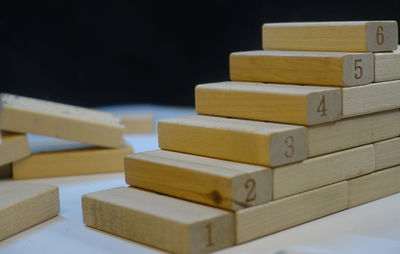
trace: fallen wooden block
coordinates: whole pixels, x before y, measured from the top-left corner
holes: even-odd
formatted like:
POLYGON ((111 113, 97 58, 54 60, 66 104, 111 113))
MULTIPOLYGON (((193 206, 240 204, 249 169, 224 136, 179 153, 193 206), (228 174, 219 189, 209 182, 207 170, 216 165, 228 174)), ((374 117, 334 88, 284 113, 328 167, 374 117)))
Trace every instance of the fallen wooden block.
POLYGON ((121 187, 87 194, 82 197, 83 220, 88 226, 139 242, 174 253, 207 253, 234 245, 234 217, 232 213, 214 208, 136 189, 129 187, 121 187))
POLYGON ((26 157, 30 155, 30 150, 28 141, 27 136, 23 134, 0 131, 0 166, 2 166, 21 159, 26 157))
POLYGON ((119 148, 103 148, 90 146, 80 143, 61 140, 49 140, 45 141, 38 141, 31 143, 32 155, 25 159, 12 163, 13 179, 23 179, 49 177, 67 176, 76 175, 101 173, 112 172, 122 172, 124 169, 124 156, 128 154, 133 153, 133 149, 129 145, 125 145, 119 148))
POLYGON ((318 52, 306 51, 283 51, 265 50, 263 51, 257 51, 239 52, 230 54, 230 76, 233 81, 243 81, 260 82, 283 83, 309 85, 332 86, 344 87, 361 85, 371 83, 374 79, 374 63, 373 54, 369 53, 318 52))
POLYGON ((236 222, 236 243, 239 244, 289 228, 341 210, 346 209, 348 200, 348 182, 342 182, 316 189, 264 204, 241 210, 235 212, 236 222))
POLYGON ((400 50, 398 47, 396 50, 392 52, 388 52, 376 53, 374 54, 375 62, 375 82, 378 82, 394 80, 399 80, 400 78, 400 50))
POLYGON ((56 216, 60 210, 58 187, 54 186, 34 184, 22 182, 1 182, 0 187, 0 241, 37 224, 56 216))
POLYGON ((25 97, 2 93, 0 96, 0 129, 10 131, 25 133, 30 133, 77 141, 100 146, 111 147, 120 147, 124 128, 119 118, 108 113, 79 107, 25 97))
POLYGON ((8 178, 12 177, 12 169, 11 164, 5 164, 7 165, 0 166, 0 178, 8 178))
POLYGON ((123 133, 130 134, 147 134, 152 133, 154 132, 153 128, 154 124, 154 115, 152 114, 145 114, 141 115, 137 115, 123 116, 121 117, 125 128, 123 133))
POLYGON ((385 140, 374 144, 375 152, 375 170, 377 170, 385 168, 392 167, 396 165, 400 165, 400 138, 392 138, 394 139, 385 140))
POLYGON ((393 50, 397 47, 398 39, 398 29, 396 21, 357 21, 353 22, 320 22, 294 23, 268 23, 263 25, 262 29, 263 49, 292 50, 330 51, 369 52, 389 51, 393 50))
POLYGON ((159 147, 163 149, 235 161, 270 166, 277 166, 305 159, 307 154, 307 138, 306 128, 300 126, 232 119, 217 117, 197 115, 186 116, 168 119, 160 121, 158 125, 158 135, 159 147))
POLYGON ((272 191, 272 181, 271 170, 265 167, 215 159, 187 154, 178 153, 164 150, 155 150, 155 151, 133 154, 125 157, 125 176, 126 182, 130 185, 204 204, 229 210, 237 210, 271 201, 272 191))

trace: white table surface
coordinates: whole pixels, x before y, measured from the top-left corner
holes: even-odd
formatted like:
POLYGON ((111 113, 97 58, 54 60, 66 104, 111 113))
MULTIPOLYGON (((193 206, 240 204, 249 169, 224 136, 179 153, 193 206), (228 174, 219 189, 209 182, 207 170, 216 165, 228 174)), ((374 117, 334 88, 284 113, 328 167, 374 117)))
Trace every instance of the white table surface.
MULTIPOLYGON (((217 253, 224 254, 233 253, 242 254, 248 253, 303 254, 307 253, 318 254, 350 254, 358 253, 363 254, 400 253, 400 193, 354 208, 350 209, 303 224, 247 243, 222 250, 217 253)), ((98 254, 107 253, 164 253, 159 250, 106 233, 88 227, 83 224, 81 210, 81 196, 87 193, 125 185, 123 173, 103 174, 26 180, 30 182, 52 184, 59 186, 60 194, 61 210, 58 216, 0 242, 0 253, 28 253, 32 254, 61 253, 75 254, 82 253, 94 253, 98 254)), ((157 120, 180 115, 193 114, 195 109, 139 105, 141 106, 120 106, 101 108, 111 112, 124 114, 146 112, 154 112, 157 120)), ((133 145, 136 152, 158 149, 156 133, 151 135, 127 135, 126 139, 133 145)), ((35 136, 29 136, 30 140, 40 138, 35 136)), ((11 181, 11 179, 7 179, 0 182, 11 181)))

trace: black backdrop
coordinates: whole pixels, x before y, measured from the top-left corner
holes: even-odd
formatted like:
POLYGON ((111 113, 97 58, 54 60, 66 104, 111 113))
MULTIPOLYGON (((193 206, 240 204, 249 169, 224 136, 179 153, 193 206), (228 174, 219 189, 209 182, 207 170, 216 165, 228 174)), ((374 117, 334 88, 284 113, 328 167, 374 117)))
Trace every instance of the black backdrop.
POLYGON ((60 0, 44 3, 33 1, 4 1, 1 5, 0 28, 1 58, 0 83, 1 91, 85 106, 96 106, 114 104, 141 103, 150 103, 194 106, 194 86, 199 83, 229 80, 228 57, 230 52, 261 49, 261 25, 266 22, 307 21, 366 20, 392 19, 400 20, 400 1, 349 1, 341 3, 336 1, 322 1, 318 4, 308 4, 304 1, 231 1, 227 0, 174 2, 170 1, 124 1, 120 0, 96 1, 64 1, 60 0))

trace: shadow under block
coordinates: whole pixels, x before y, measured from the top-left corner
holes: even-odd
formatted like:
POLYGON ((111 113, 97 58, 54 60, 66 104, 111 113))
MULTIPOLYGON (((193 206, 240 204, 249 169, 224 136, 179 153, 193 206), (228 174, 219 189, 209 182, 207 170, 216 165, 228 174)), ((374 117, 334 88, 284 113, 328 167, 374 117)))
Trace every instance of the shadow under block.
POLYGON ((161 195, 128 187, 121 187, 87 194, 82 197, 83 220, 88 226, 161 249, 175 253, 207 253, 234 245, 234 218, 233 213, 222 210, 161 195))
POLYGON ((125 157, 125 175, 126 183, 130 185, 204 204, 233 211, 260 204, 265 203, 271 200, 272 192, 272 179, 271 170, 265 167, 215 159, 187 154, 179 153, 163 150, 155 150, 155 151, 133 154, 125 157))
POLYGON ((12 176, 12 164, 5 164, 7 165, 0 166, 0 178, 11 178, 12 176))
POLYGON ((125 129, 124 128, 124 133, 129 134, 144 134, 153 133, 154 131, 154 115, 152 114, 147 114, 143 115, 138 115, 122 116, 122 121, 124 125, 125 129))
POLYGON ((79 107, 41 100, 8 94, 0 94, 0 129, 11 131, 49 136, 101 146, 108 147, 120 147, 124 128, 121 122, 121 119, 108 113, 79 107))
POLYGON ((65 176, 100 173, 115 172, 122 172, 124 169, 124 156, 128 154, 133 153, 133 149, 129 146, 125 146, 118 148, 106 148, 94 147, 79 143, 60 140, 51 140, 47 141, 38 141, 31 143, 32 155, 25 159, 12 163, 13 179, 23 179, 65 176))
POLYGON ((378 171, 368 175, 355 178, 349 181, 349 203, 348 208, 353 207, 400 192, 400 166, 397 166, 379 171, 378 171))
POLYGON ((385 81, 396 80, 400 79, 400 51, 398 47, 396 50, 392 52, 388 52, 376 53, 374 54, 375 62, 375 82, 380 82, 385 81))
POLYGON ((198 115, 189 116, 166 119, 159 122, 158 127, 158 139, 160 148, 175 151, 247 163, 268 166, 277 166, 303 160, 307 154, 307 133, 306 128, 300 126, 272 123, 198 115))
POLYGON ((346 209, 348 200, 348 182, 342 182, 298 194, 264 204, 245 209, 235 212, 236 220, 236 243, 239 244, 289 228, 312 220, 341 210, 346 209))
POLYGON ((357 21, 353 22, 318 22, 296 23, 268 23, 263 25, 262 30, 263 49, 294 50, 329 51, 364 52, 373 52, 394 50, 397 46, 398 40, 398 29, 396 21, 357 21))
POLYGON ((375 169, 377 170, 390 167, 397 165, 400 165, 400 138, 394 138, 392 139, 391 139, 375 143, 374 145, 375 151, 375 169))
POLYGON ((0 240, 4 239, 26 229, 58 215, 60 208, 58 187, 54 186, 34 184, 21 182, 2 182, 0 185, 0 240))
POLYGON ((230 54, 230 76, 233 81, 245 81, 258 82, 283 83, 309 85, 330 86, 345 87, 361 85, 371 83, 374 79, 374 61, 372 53, 351 53, 335 52, 289 51, 262 51, 257 51, 239 52, 230 54))
POLYGON ((0 131, 1 140, 0 145, 0 166, 2 166, 21 159, 26 157, 30 155, 30 150, 28 140, 26 134, 12 133, 8 132, 0 131))
POLYGON ((195 93, 196 109, 198 113, 212 115, 242 118, 291 124, 312 125, 334 121, 340 119, 342 110, 342 98, 340 88, 309 86, 272 84, 242 82, 221 82, 217 83, 204 84, 196 86, 195 93))

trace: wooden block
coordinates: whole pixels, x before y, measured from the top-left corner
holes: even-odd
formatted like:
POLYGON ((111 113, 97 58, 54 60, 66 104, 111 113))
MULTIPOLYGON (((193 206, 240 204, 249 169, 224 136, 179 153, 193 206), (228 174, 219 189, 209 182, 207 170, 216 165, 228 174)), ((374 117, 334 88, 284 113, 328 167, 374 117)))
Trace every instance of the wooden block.
POLYGON ((392 52, 388 52, 376 53, 374 54, 375 62, 375 82, 379 82, 386 81, 396 80, 400 79, 400 48, 397 48, 396 50, 392 52))
POLYGON ((371 174, 353 179, 349 181, 349 203, 348 207, 352 207, 391 195, 400 192, 400 166, 396 166, 391 168, 375 172, 371 174))
POLYGON ((373 54, 369 53, 318 52, 306 51, 283 51, 265 50, 263 51, 253 51, 233 53, 230 56, 230 76, 233 81, 245 81, 260 82, 283 83, 309 85, 332 86, 345 87, 361 85, 371 83, 374 79, 374 63, 373 54))
POLYGON ((104 231, 174 253, 207 253, 231 246, 234 242, 234 217, 232 213, 214 208, 136 189, 128 187, 121 187, 88 194, 82 197, 82 203, 84 223, 91 227, 104 231))
POLYGON ((111 147, 120 147, 124 128, 121 122, 121 119, 105 112, 98 111, 52 102, 30 98, 2 93, 0 96, 0 129, 24 133, 30 133, 77 141, 100 146, 111 147))
POLYGON ((264 24, 262 28, 263 48, 266 49, 292 50, 333 51, 362 52, 374 52, 394 50, 397 46, 398 40, 398 30, 396 21, 357 21, 355 22, 318 22, 296 23, 276 23, 264 24))
POLYGON ((390 167, 397 165, 400 165, 400 138, 394 138, 392 139, 391 139, 375 143, 374 145, 375 151, 375 169, 377 170, 390 167))
POLYGON ((270 166, 277 166, 305 159, 307 154, 307 137, 306 129, 300 126, 242 120, 198 115, 179 117, 160 121, 158 125, 158 138, 160 148, 175 151, 241 162, 270 166))
POLYGON ((153 128, 154 124, 154 115, 152 114, 147 114, 143 115, 137 115, 123 116, 122 119, 123 123, 125 127, 125 131, 123 131, 127 134, 145 134, 152 133, 154 132, 153 128))
POLYGON ((56 216, 60 212, 59 195, 58 188, 55 186, 43 185, 20 182, 1 182, 0 187, 0 240, 2 240, 17 233, 51 218, 56 216))
POLYGON ((326 154, 362 145, 368 144, 387 139, 396 137, 400 135, 400 113, 397 109, 393 111, 390 111, 355 117, 351 118, 343 119, 334 123, 330 123, 314 126, 308 128, 308 157, 313 157, 319 155, 326 154))
POLYGON ((337 120, 341 117, 342 103, 341 92, 339 88, 308 86, 289 85, 239 82, 221 82, 217 83, 204 84, 196 86, 195 94, 196 100, 196 109, 198 113, 212 115, 233 117, 292 124, 309 125, 313 125, 337 120))
POLYGON ((0 131, 0 166, 2 166, 21 159, 26 157, 30 155, 30 150, 28 140, 26 135, 22 134, 0 131))
POLYGON ((238 244, 280 231, 312 220, 347 208, 348 196, 348 186, 347 181, 345 181, 306 192, 271 202, 235 212, 236 220, 236 243, 238 244))
POLYGON ((62 140, 49 140, 45 141, 38 141, 31 143, 32 156, 22 160, 13 163, 12 170, 14 179, 23 179, 49 177, 66 176, 88 174, 112 172, 120 172, 124 170, 124 156, 128 154, 133 153, 133 149, 129 146, 125 145, 119 148, 104 148, 89 146, 84 144, 62 140))
POLYGON ((129 155, 125 157, 125 176, 126 182, 130 185, 173 196, 229 210, 236 210, 260 204, 265 203, 271 200, 272 192, 272 181, 271 170, 265 167, 221 160, 187 154, 178 153, 164 150, 153 151, 129 155))
POLYGON ((7 165, 0 166, 0 178, 8 178, 12 177, 12 169, 11 164, 5 164, 7 165))

